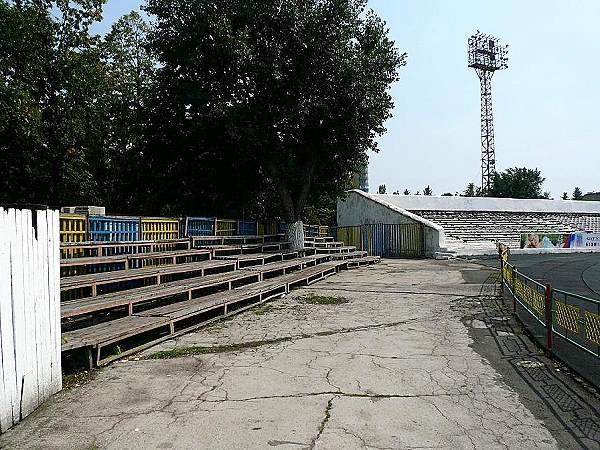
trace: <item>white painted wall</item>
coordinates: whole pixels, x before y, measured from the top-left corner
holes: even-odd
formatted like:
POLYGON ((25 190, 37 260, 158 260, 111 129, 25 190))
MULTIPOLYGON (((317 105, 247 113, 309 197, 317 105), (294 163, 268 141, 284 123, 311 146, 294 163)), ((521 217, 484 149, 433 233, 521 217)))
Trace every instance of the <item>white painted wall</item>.
POLYGON ((474 211, 530 212, 569 213, 585 213, 600 214, 600 202, 594 201, 550 200, 533 200, 474 197, 454 197, 403 195, 392 195, 370 194, 373 200, 385 202, 406 210, 474 211))
POLYGON ((62 389, 59 268, 59 212, 50 210, 36 211, 0 208, 0 432, 4 432, 32 412, 49 397, 62 389))
POLYGON ((417 223, 424 225, 425 245, 425 252, 426 256, 432 256, 434 253, 443 249, 445 245, 445 235, 442 227, 395 205, 386 201, 380 196, 376 196, 357 190, 349 191, 346 200, 338 199, 337 206, 337 226, 352 226, 366 224, 375 224, 379 223, 390 224, 417 223))

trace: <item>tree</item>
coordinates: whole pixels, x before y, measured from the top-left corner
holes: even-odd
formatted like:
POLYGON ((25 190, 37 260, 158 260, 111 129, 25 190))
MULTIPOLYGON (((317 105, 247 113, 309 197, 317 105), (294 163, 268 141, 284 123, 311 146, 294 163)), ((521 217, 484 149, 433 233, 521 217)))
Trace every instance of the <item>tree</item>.
POLYGON ((433 192, 429 185, 424 189, 423 194, 423 195, 428 196, 432 196, 433 194, 433 192))
POLYGON ((569 197, 567 192, 563 192, 562 197, 563 200, 568 200, 569 198, 569 197))
POLYGON ((147 109, 154 91, 155 63, 147 48, 147 36, 150 29, 138 12, 132 11, 119 19, 114 25, 101 44, 102 58, 107 74, 108 89, 104 101, 105 112, 111 125, 105 139, 104 145, 107 156, 106 171, 103 177, 102 194, 105 206, 113 211, 117 208, 128 211, 135 211, 143 201, 139 194, 148 194, 138 188, 142 183, 139 178, 140 173, 144 172, 143 156, 144 138, 144 128, 146 121, 147 109))
POLYGON ((414 194, 417 195, 421 195, 419 191, 418 191, 414 194))
POLYGON ((399 190, 397 190, 393 192, 393 195, 400 195, 400 194, 399 190))
POLYGON ((477 196, 477 190, 474 183, 469 183, 463 194, 466 197, 473 197, 477 196))
POLYGON ((579 187, 575 187, 572 198, 574 200, 581 200, 583 196, 581 189, 579 187))
POLYGON ((52 204, 95 202, 99 199, 97 168, 104 163, 102 140, 106 133, 106 123, 101 100, 105 92, 106 77, 101 62, 96 39, 89 35, 88 30, 92 23, 101 19, 101 7, 105 0, 89 0, 78 2, 62 1, 26 0, 14 1, 0 0, 0 107, 0 180, 0 202, 28 202, 52 204))
POLYGON ((405 195, 409 195, 411 194, 409 190, 408 189, 404 189, 406 190, 402 193, 405 195))
MULTIPOLYGON (((256 2, 241 0, 196 0, 185 2, 178 0, 148 0, 147 11, 156 18, 156 26, 151 35, 150 45, 160 61, 158 77, 162 103, 170 104, 156 109, 168 114, 155 116, 178 131, 178 136, 168 135, 166 143, 154 132, 152 148, 146 156, 155 167, 167 170, 166 176, 176 173, 182 175, 180 182, 196 184, 199 176, 192 169, 200 165, 199 154, 211 163, 225 155, 231 173, 245 173, 255 167, 262 178, 272 184, 278 193, 293 245, 303 246, 302 220, 304 209, 312 194, 325 191, 341 196, 350 184, 351 176, 366 162, 368 150, 378 151, 376 137, 385 132, 384 123, 391 116, 392 100, 388 92, 406 58, 396 50, 383 21, 372 12, 366 12, 366 0, 267 0, 256 2), (169 155, 159 154, 167 146, 169 155)), ((244 192, 253 191, 256 186, 248 183, 244 192)))
POLYGON ((386 186, 387 185, 383 184, 379 186, 378 190, 378 194, 386 194, 387 191, 386 186))
POLYGON ((536 169, 518 168, 510 168, 501 173, 495 173, 494 176, 493 186, 487 196, 501 198, 534 199, 544 198, 542 191, 542 186, 545 180, 541 175, 540 171, 536 169))

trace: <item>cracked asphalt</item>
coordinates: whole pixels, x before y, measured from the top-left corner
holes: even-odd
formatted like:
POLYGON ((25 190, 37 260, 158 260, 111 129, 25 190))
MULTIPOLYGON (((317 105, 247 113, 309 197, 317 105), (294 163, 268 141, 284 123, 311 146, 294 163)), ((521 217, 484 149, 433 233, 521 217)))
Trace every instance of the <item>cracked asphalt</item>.
POLYGON ((563 392, 581 400, 582 409, 575 419, 588 426, 588 438, 578 436, 571 425, 526 379, 515 372, 515 367, 531 370, 552 365, 530 344, 522 344, 528 350, 517 359, 504 351, 497 336, 516 338, 516 327, 494 330, 496 286, 489 283, 490 270, 464 261, 384 260, 381 264, 340 274, 269 304, 273 307, 258 314, 252 309, 233 318, 167 342, 99 371, 94 380, 82 386, 61 392, 23 422, 0 438, 0 448, 57 449, 207 449, 270 448, 282 449, 409 448, 487 449, 502 448, 595 448, 598 397, 561 378, 563 392), (218 347, 221 351, 177 358, 146 359, 155 352, 192 347, 218 347), (312 305, 299 300, 309 292, 344 297, 350 301, 334 305, 312 305))

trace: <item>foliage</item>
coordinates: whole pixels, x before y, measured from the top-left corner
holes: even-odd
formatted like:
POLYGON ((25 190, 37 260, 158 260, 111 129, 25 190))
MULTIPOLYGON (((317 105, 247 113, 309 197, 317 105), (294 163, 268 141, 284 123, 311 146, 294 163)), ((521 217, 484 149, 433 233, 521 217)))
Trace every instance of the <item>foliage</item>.
POLYGON ((90 33, 91 25, 100 20, 104 0, 51 1, 47 0, 0 1, 0 203, 101 204, 113 212, 149 214, 201 214, 264 218, 286 217, 289 221, 304 218, 314 223, 334 223, 336 198, 352 185, 352 174, 364 169, 368 150, 377 151, 376 137, 385 131, 384 124, 393 106, 388 92, 406 58, 395 49, 383 21, 367 9, 365 0, 303 0, 248 2, 240 0, 148 1, 147 10, 156 17, 156 25, 150 28, 136 11, 117 21, 104 39, 90 33))
POLYGON ((155 72, 154 61, 147 49, 147 35, 150 29, 138 12, 132 11, 119 19, 113 26, 101 44, 103 62, 107 75, 108 87, 103 107, 110 125, 109 131, 105 137, 104 148, 106 155, 105 171, 102 178, 105 182, 103 193, 104 204, 112 211, 120 210, 131 212, 136 210, 143 203, 139 197, 147 192, 140 192, 138 188, 140 184, 139 174, 144 171, 143 151, 144 145, 144 126, 146 122, 146 112, 153 93, 155 72))
POLYGON ((387 185, 383 184, 379 186, 378 190, 378 194, 386 194, 387 191, 386 186, 387 185))
POLYGON ((100 19, 103 0, 82 0, 78 2, 24 1, 12 2, 0 0, 0 152, 0 173, 5 174, 0 181, 0 201, 60 204, 66 202, 95 202, 99 194, 95 171, 103 162, 101 142, 105 133, 102 109, 92 106, 101 101, 106 81, 96 40, 89 35, 88 30, 91 24, 100 19))
POLYGON ((410 191, 408 189, 404 189, 406 190, 402 193, 405 195, 410 195, 410 191))
POLYGON ((365 11, 365 0, 266 0, 261 2, 206 0, 196 0, 187 2, 148 0, 147 11, 156 18, 156 27, 151 34, 151 46, 161 64, 158 75, 159 91, 162 95, 155 119, 153 141, 146 156, 162 175, 177 176, 182 182, 197 185, 201 178, 200 166, 206 163, 223 169, 237 179, 250 169, 259 174, 257 178, 244 179, 244 187, 236 192, 255 192, 263 180, 273 185, 279 196, 287 221, 295 221, 301 217, 310 196, 319 192, 342 195, 352 176, 366 161, 368 150, 377 150, 376 137, 385 131, 383 124, 390 116, 392 102, 388 91, 390 84, 398 79, 398 68, 406 62, 388 37, 385 25, 374 13, 365 11), (172 150, 167 154, 160 154, 165 145, 172 150), (178 132, 168 132, 167 127, 178 132))
POLYGON ((464 197, 476 197, 481 196, 481 189, 480 187, 476 187, 474 183, 469 183, 463 194, 464 197))
POLYGON ((563 192, 562 197, 560 197, 564 200, 568 200, 569 198, 568 194, 567 192, 563 192))
POLYGON ((423 194, 423 195, 428 196, 432 196, 433 194, 433 192, 429 185, 424 189, 423 194))
POLYGON ((579 187, 575 187, 572 197, 573 200, 581 200, 583 196, 583 194, 580 188, 579 187))
POLYGON ((538 169, 516 168, 510 168, 502 173, 495 173, 493 186, 487 196, 489 197, 527 199, 534 199, 545 198, 542 192, 542 186, 545 180, 538 169))
POLYGON ((442 194, 442 196, 447 196, 445 197, 453 196, 453 194, 451 193, 447 193, 449 192, 442 194))

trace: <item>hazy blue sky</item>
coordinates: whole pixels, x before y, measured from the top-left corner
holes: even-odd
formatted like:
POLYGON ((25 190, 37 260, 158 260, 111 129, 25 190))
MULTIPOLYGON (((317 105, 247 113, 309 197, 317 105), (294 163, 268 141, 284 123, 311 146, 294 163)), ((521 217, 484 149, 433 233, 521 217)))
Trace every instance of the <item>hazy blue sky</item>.
MULTIPOLYGON (((461 191, 469 181, 480 184, 479 82, 475 73, 467 67, 467 37, 478 29, 485 33, 499 36, 509 47, 509 69, 496 74, 493 82, 496 137, 497 170, 517 166, 540 169, 547 180, 544 187, 557 199, 564 190, 571 193, 576 184, 585 192, 600 189, 600 2, 596 0, 561 1, 555 0, 507 0, 497 1, 467 0, 369 0, 370 6, 386 20, 398 48, 409 53, 408 65, 402 69, 401 80, 391 89, 396 104, 393 117, 387 125, 388 133, 380 139, 381 154, 372 155, 369 173, 372 192, 385 182, 389 193, 395 189, 417 191, 430 184, 435 194, 461 191)), ((103 33, 117 17, 140 6, 141 1, 109 0, 105 10, 105 21, 95 29, 103 33)))

